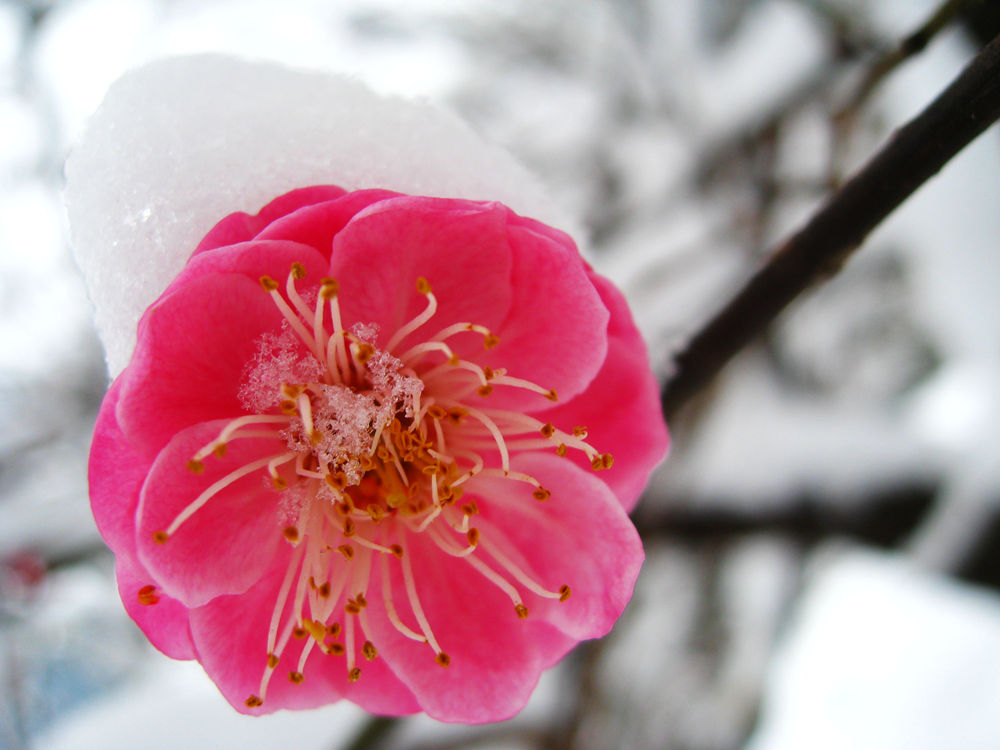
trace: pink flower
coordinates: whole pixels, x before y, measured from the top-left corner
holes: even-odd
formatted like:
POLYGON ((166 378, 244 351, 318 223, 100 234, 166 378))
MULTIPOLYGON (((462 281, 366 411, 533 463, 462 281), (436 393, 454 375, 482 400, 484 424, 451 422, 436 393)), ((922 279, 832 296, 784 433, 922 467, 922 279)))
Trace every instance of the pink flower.
POLYGON ((156 647, 176 659, 198 659, 229 701, 244 713, 313 707, 346 698, 375 713, 398 714, 420 711, 446 721, 484 722, 509 717, 524 706, 540 674, 579 641, 606 634, 629 600, 643 555, 638 536, 627 515, 668 443, 645 351, 620 292, 586 265, 566 235, 494 203, 406 196, 385 191, 311 187, 282 195, 255 215, 231 214, 207 234, 178 276, 141 318, 133 360, 112 385, 99 414, 90 462, 91 502, 100 531, 117 556, 117 578, 125 607, 156 647))

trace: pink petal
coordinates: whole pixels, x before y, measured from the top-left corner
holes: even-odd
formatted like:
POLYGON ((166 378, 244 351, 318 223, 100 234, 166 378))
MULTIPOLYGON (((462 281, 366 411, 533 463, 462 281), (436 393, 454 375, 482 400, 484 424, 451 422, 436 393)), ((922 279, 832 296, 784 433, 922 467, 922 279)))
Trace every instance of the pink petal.
MULTIPOLYGON (((600 371, 586 391, 576 398, 545 413, 542 418, 565 430, 579 425, 588 427, 588 442, 600 451, 613 453, 614 464, 610 470, 604 470, 595 475, 610 487, 628 512, 633 508, 645 486, 652 470, 663 458, 670 443, 660 406, 658 385, 651 371, 643 340, 635 326, 623 296, 607 279, 591 272, 591 278, 610 312, 608 355, 600 371)), ((589 462, 583 454, 572 450, 568 455, 581 468, 590 471, 589 462)))
POLYGON ((493 541, 538 583, 550 591, 558 591, 562 584, 569 585, 573 594, 564 602, 525 593, 525 603, 533 616, 546 620, 577 641, 602 636, 610 629, 630 599, 644 555, 638 534, 615 496, 590 470, 586 471, 554 455, 527 453, 517 456, 511 467, 534 477, 553 492, 549 499, 540 503, 531 496, 532 486, 488 477, 477 479, 468 491, 477 497, 481 515, 475 518, 485 540, 493 541))
MULTIPOLYGON (((555 389, 561 402, 567 401, 583 391, 597 373, 607 354, 606 336, 609 314, 588 276, 583 261, 571 240, 560 232, 566 243, 555 242, 551 236, 512 222, 506 229, 513 257, 510 281, 512 298, 508 314, 498 330, 500 344, 482 359, 495 368, 504 366, 512 376, 530 380, 543 387, 555 389)), ((553 403, 534 393, 514 388, 498 387, 489 398, 489 405, 495 408, 525 410, 549 408, 553 403)))
MULTIPOLYGON (((525 706, 543 668, 553 662, 543 651, 565 652, 567 641, 541 621, 519 620, 509 599, 464 562, 447 556, 422 534, 409 534, 403 542, 405 554, 411 556, 417 594, 437 641, 450 658, 450 666, 443 668, 435 664, 435 653, 429 646, 406 638, 395 629, 385 614, 381 596, 380 576, 374 577, 368 596, 369 635, 390 667, 413 692, 422 710, 435 719, 452 722, 480 723, 508 718, 525 706)), ((418 627, 407 598, 399 562, 393 560, 389 569, 394 605, 402 620, 413 630, 418 627)))
POLYGON ((173 658, 184 659, 194 658, 187 625, 187 608, 160 591, 158 604, 150 606, 139 604, 138 589, 155 582, 138 561, 135 536, 135 517, 140 489, 149 469, 148 462, 137 453, 117 425, 115 414, 121 383, 120 377, 110 387, 99 412, 90 454, 89 478, 92 509, 99 531, 116 556, 116 570, 119 592, 128 613, 157 648, 173 658))
POLYGON ((363 190, 349 193, 333 200, 326 201, 303 207, 272 222, 256 236, 255 240, 275 239, 288 240, 309 245, 329 257, 334 237, 356 214, 373 203, 398 196, 400 194, 384 190, 363 190))
POLYGON ((202 240, 194 251, 196 254, 219 247, 245 241, 254 237, 269 224, 275 220, 302 207, 333 199, 345 194, 343 189, 333 186, 315 186, 295 190, 278 197, 265 206, 255 215, 238 212, 229 215, 216 224, 202 240))
POLYGON ((140 603, 139 590, 155 584, 151 576, 136 563, 135 567, 128 565, 120 557, 116 565, 116 575, 119 592, 126 610, 154 646, 168 656, 177 659, 196 659, 188 624, 189 609, 157 588, 154 593, 157 600, 153 605, 140 603))
POLYGON ((266 470, 262 468, 234 481, 216 494, 176 530, 165 543, 154 542, 154 534, 168 529, 175 518, 207 488, 248 463, 285 452, 284 442, 278 439, 246 438, 232 441, 224 458, 209 457, 204 460, 204 472, 196 474, 187 469, 187 463, 197 451, 217 438, 227 421, 219 420, 196 425, 179 432, 155 459, 141 493, 138 511, 137 541, 140 560, 166 592, 190 607, 200 606, 216 596, 244 592, 268 571, 271 559, 284 542, 281 531, 284 527, 278 508, 280 495, 265 484, 266 470))
MULTIPOLYGON (((415 335, 408 336, 395 350, 399 353, 418 340, 425 340, 441 329, 456 322, 474 322, 494 328, 509 310, 510 252, 504 236, 505 211, 498 205, 425 198, 403 197, 381 201, 355 216, 334 239, 330 273, 340 281, 340 304, 347 324, 376 322, 381 328, 380 344, 384 346, 395 331, 426 308, 426 298, 417 292, 416 283, 419 277, 427 278, 438 301, 438 313, 415 335)), ((482 336, 475 344, 482 350, 482 336)))
POLYGON ((316 286, 328 270, 328 260, 310 246, 294 242, 278 240, 252 240, 218 248, 193 256, 164 292, 161 299, 191 283, 195 279, 212 274, 229 273, 241 274, 258 283, 262 276, 266 275, 278 281, 282 292, 293 262, 301 263, 306 268, 306 278, 297 284, 300 290, 316 286))
POLYGON ((290 671, 298 671, 300 654, 306 640, 290 640, 269 683, 263 706, 248 709, 244 701, 251 695, 258 695, 267 655, 267 635, 278 592, 289 558, 287 550, 273 559, 271 572, 244 594, 220 597, 191 612, 191 629, 201 663, 230 703, 241 712, 254 714, 269 713, 282 708, 310 708, 346 698, 371 712, 396 715, 415 712, 419 709, 410 691, 395 677, 381 657, 371 662, 361 659, 362 677, 355 683, 347 682, 346 656, 329 656, 314 648, 301 672, 306 677, 302 684, 295 685, 287 679, 290 671))
POLYGON ((117 411, 119 424, 139 451, 152 457, 179 431, 193 424, 217 418, 240 416, 243 412, 238 396, 245 366, 257 353, 257 340, 262 332, 279 330, 282 318, 274 304, 258 283, 238 274, 212 274, 191 281, 188 285, 161 299, 148 309, 140 323, 138 344, 131 363, 122 377, 121 393, 117 411))
POLYGON ((125 558, 129 565, 137 565, 134 529, 139 492, 149 470, 149 461, 139 454, 121 430, 116 420, 116 410, 123 380, 120 376, 112 384, 102 403, 95 426, 89 461, 89 487, 93 514, 100 534, 118 558, 125 558))

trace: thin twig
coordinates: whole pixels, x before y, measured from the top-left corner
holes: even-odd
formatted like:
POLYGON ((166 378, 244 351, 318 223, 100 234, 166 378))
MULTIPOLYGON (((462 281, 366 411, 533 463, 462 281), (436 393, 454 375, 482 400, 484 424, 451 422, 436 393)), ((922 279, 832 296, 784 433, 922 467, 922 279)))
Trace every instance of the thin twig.
POLYGON ((765 264, 719 314, 691 338, 684 350, 676 357, 676 372, 662 390, 662 405, 668 420, 715 376, 733 356, 768 327, 790 302, 812 285, 835 274, 868 234, 908 197, 1000 116, 1000 36, 984 48, 942 94, 915 118, 896 132, 882 150, 819 209, 804 227, 780 245, 765 264))
POLYGON ((834 122, 841 122, 854 118, 861 107, 884 79, 907 60, 923 51, 933 38, 940 32, 949 26, 969 0, 945 0, 922 25, 903 39, 893 48, 885 53, 870 66, 859 84, 845 103, 834 115, 834 122))

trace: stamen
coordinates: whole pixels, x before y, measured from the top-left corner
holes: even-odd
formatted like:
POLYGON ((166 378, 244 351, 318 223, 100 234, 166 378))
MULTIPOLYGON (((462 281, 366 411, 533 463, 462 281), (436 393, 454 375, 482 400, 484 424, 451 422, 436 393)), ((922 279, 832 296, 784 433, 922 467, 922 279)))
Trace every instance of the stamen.
POLYGON ((435 638, 420 603, 416 589, 409 555, 403 555, 402 560, 402 569, 405 587, 411 608, 425 639, 436 653, 441 653, 442 650, 435 638))
POLYGON ((411 629, 403 624, 398 614, 393 601, 391 587, 389 579, 389 571, 387 559, 384 555, 381 559, 382 571, 381 569, 383 602, 388 618, 397 631, 409 639, 423 643, 427 643, 427 638, 411 629))
POLYGON ((426 279, 420 277, 417 281, 417 290, 427 297, 427 305, 424 310, 395 332, 385 348, 385 352, 392 352, 396 346, 410 334, 432 318, 437 308, 437 302, 426 279))
POLYGON ((308 319, 311 314, 308 307, 299 294, 295 286, 295 281, 303 279, 306 274, 305 268, 300 262, 293 262, 287 279, 285 289, 286 295, 299 314, 304 319, 308 319))
MULTIPOLYGON (((509 597, 516 608, 524 606, 522 598, 516 588, 499 574, 475 556, 467 554, 461 554, 464 550, 456 550, 449 541, 444 538, 435 528, 430 530, 430 537, 438 547, 451 556, 464 557, 465 561, 509 597)), ((479 540, 480 543, 485 545, 485 540, 479 540)))
POLYGON ((494 421, 483 412, 474 408, 467 407, 467 414, 481 423, 492 435, 501 457, 501 464, 504 471, 509 473, 509 456, 502 433, 494 421))
POLYGON ((480 543, 486 551, 521 584, 534 593, 542 597, 557 599, 563 598, 561 591, 553 592, 546 589, 539 584, 519 567, 493 543, 484 537, 480 543))
POLYGON ((305 548, 301 546, 296 548, 289 560, 288 566, 277 596, 268 631, 267 648, 269 653, 274 653, 281 614, 285 606, 294 576, 300 565, 305 548))
POLYGON ((232 472, 211 485, 177 515, 164 532, 157 532, 158 534, 164 533, 169 537, 189 518, 202 507, 215 495, 229 485, 243 477, 266 466, 272 460, 271 456, 247 464, 232 472))
POLYGON ((298 315, 279 293, 277 282, 265 275, 260 281, 262 286, 269 294, 283 316, 310 351, 317 351, 317 343, 298 315))

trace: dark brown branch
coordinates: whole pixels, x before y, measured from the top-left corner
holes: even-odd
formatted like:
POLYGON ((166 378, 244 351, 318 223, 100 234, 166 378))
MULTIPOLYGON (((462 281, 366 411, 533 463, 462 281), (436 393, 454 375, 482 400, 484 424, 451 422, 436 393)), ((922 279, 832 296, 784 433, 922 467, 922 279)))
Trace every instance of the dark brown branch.
POLYGON ((686 347, 676 358, 676 372, 663 389, 662 405, 668 419, 711 380, 733 356, 767 328, 790 302, 812 285, 836 273, 850 255, 879 223, 961 150, 1000 117, 1000 36, 987 45, 936 100, 892 136, 883 149, 820 208, 803 228, 781 244, 766 263, 717 316, 691 338, 686 347))
POLYGON ((400 725, 400 721, 397 717, 372 716, 367 718, 353 739, 341 750, 374 750, 380 747, 384 747, 389 737, 400 725))

